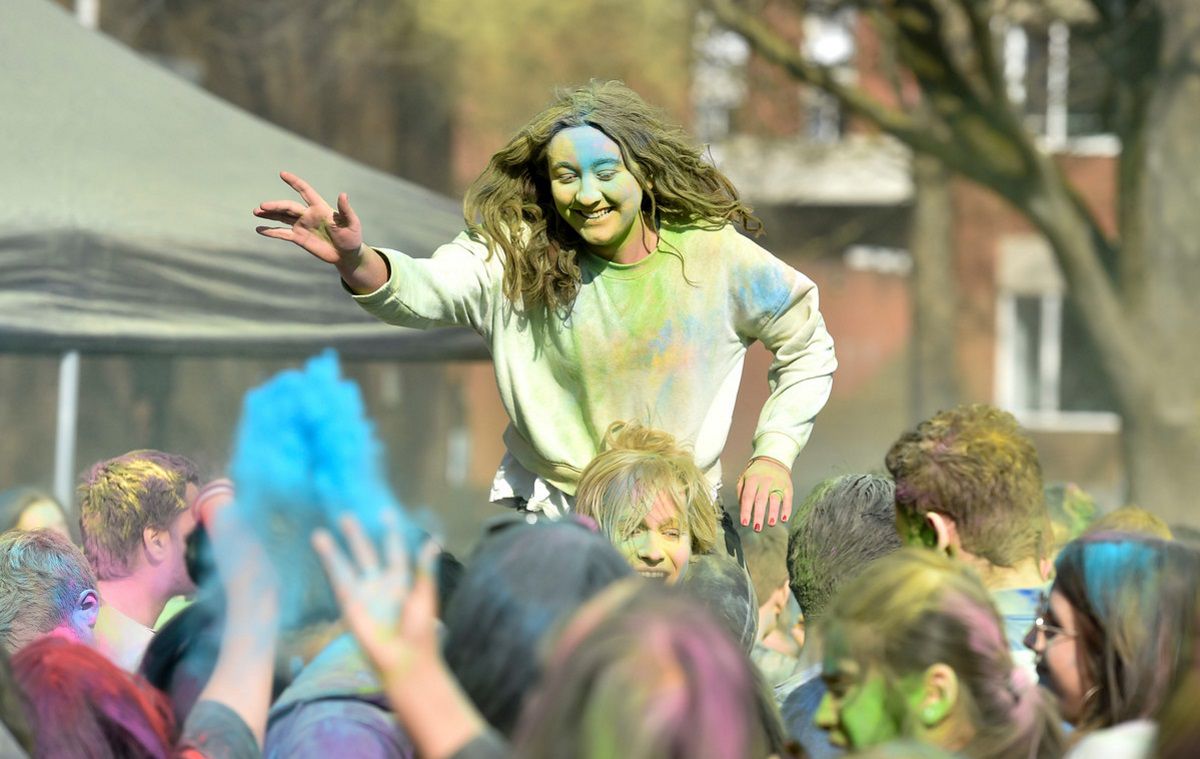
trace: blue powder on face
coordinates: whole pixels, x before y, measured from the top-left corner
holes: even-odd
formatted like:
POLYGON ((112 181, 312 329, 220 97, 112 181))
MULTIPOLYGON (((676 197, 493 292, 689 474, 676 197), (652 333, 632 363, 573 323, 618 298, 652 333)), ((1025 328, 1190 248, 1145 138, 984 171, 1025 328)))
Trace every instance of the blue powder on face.
POLYGON ((387 484, 383 469, 383 450, 366 415, 359 387, 353 382, 342 378, 336 353, 330 350, 308 361, 302 370, 286 370, 246 395, 229 472, 235 484, 238 515, 256 531, 280 577, 284 629, 293 629, 339 616, 332 594, 310 542, 311 531, 321 526, 341 537, 337 525, 340 515, 353 513, 378 548, 382 543, 384 513, 394 514, 411 549, 420 536, 387 484))

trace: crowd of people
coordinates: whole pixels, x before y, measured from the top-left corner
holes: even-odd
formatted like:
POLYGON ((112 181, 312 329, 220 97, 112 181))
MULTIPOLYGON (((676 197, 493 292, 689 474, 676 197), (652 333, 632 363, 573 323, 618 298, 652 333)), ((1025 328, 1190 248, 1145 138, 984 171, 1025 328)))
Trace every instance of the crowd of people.
POLYGON ((466 232, 425 259, 370 245, 344 192, 331 206, 304 179, 281 175, 301 198, 261 203, 259 234, 292 242, 336 269, 343 285, 372 315, 407 328, 457 324, 478 330, 491 348, 500 393, 511 421, 489 499, 500 505, 468 556, 452 556, 395 498, 361 396, 330 351, 248 393, 226 471, 205 473, 179 453, 135 450, 88 467, 68 508, 34 488, 0 493, 0 757, 425 757, 429 759, 752 759, 842 756, 1003 758, 1184 757, 1200 754, 1200 630, 1197 626, 1200 555, 1153 515, 1131 506, 1104 514, 1075 486, 1045 486, 1036 450, 1010 414, 983 404, 945 410, 897 437, 878 472, 842 473, 793 502, 793 467, 830 392, 836 362, 813 282, 742 235, 761 226, 731 184, 686 136, 619 82, 597 82, 563 92, 497 153, 465 197, 466 232), (747 347, 757 340, 774 355, 751 457, 724 508, 720 466, 747 347))
POLYGON ((143 449, 95 464, 80 478, 77 522, 47 494, 14 488, 0 545, 0 755, 41 757, 412 757, 633 757, 637 759, 874 756, 903 757, 1184 757, 1200 748, 1196 722, 1199 554, 1150 514, 1134 507, 1055 519, 1035 450, 1009 414, 981 404, 941 412, 902 435, 886 454, 887 473, 844 474, 819 484, 797 507, 787 526, 722 534, 719 511, 694 460, 665 432, 633 422, 612 425, 601 452, 582 474, 574 512, 560 518, 516 510, 491 520, 463 562, 440 548, 387 493, 376 445, 354 388, 327 354, 262 386, 247 400, 230 480, 209 478, 182 456, 143 449), (189 597, 183 610, 158 621, 170 597, 189 597))

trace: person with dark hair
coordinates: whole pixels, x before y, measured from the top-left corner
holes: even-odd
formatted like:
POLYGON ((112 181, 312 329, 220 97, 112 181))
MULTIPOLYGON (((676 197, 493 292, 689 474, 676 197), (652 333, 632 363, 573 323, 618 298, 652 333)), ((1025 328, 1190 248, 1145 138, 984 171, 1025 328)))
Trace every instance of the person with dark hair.
POLYGON ((820 624, 830 603, 841 587, 856 577, 875 560, 899 549, 902 545, 895 528, 894 486, 889 478, 871 474, 852 474, 827 479, 816 486, 798 509, 789 530, 787 553, 788 582, 792 593, 800 605, 804 620, 805 637, 798 674, 775 690, 782 703, 782 714, 790 735, 801 744, 812 759, 840 756, 843 751, 829 742, 828 734, 814 725, 813 719, 826 693, 825 682, 820 678, 822 645, 820 624))
MULTIPOLYGON (((513 730, 524 696, 541 674, 537 645, 548 629, 614 580, 631 575, 631 570, 601 535, 570 518, 558 523, 514 521, 494 522, 468 563, 442 615, 445 630, 442 653, 448 669, 484 719, 504 736, 513 730)), ((266 751, 267 757, 321 757, 341 747, 353 747, 356 756, 400 757, 413 755, 409 737, 397 723, 387 696, 351 634, 336 639, 301 672, 272 708, 266 751)), ((435 566, 450 566, 444 560, 435 566)))
POLYGON ((34 487, 19 486, 0 492, 0 533, 13 529, 24 530, 51 529, 70 539, 75 540, 64 507, 52 495, 34 487))
POLYGON ((50 634, 92 645, 100 602, 95 575, 79 548, 60 532, 45 529, 32 531, 15 530, 0 534, 0 645, 10 656, 39 637, 50 634))
POLYGON ((1058 759, 1064 741, 1054 700, 1013 663, 1000 617, 974 571, 940 553, 909 547, 877 560, 841 588, 820 622, 824 644, 822 675, 828 689, 815 718, 818 725, 830 732, 832 743, 855 751, 902 738, 916 739, 971 759, 1058 759))
POLYGON ((154 632, 153 628, 169 599, 193 593, 195 586, 187 572, 185 562, 185 543, 197 520, 192 508, 201 483, 195 464, 182 456, 151 450, 140 450, 94 464, 84 475, 78 489, 83 549, 98 578, 102 604, 96 626, 96 647, 125 670, 134 672, 154 632))
POLYGON ((1039 677, 1057 695, 1063 715, 1076 729, 1077 742, 1068 755, 1076 759, 1117 756, 1133 759, 1151 756, 1159 713, 1186 673, 1196 614, 1196 588, 1200 580, 1200 555, 1186 546, 1130 534, 1111 533, 1086 536, 1067 545, 1056 560, 1056 579, 1025 641, 1036 654, 1039 677))
POLYGON ((556 759, 569 756, 592 759, 620 756, 626 759, 733 759, 790 755, 774 703, 745 652, 701 605, 671 589, 644 584, 614 588, 581 611, 558 637, 550 653, 545 678, 531 698, 514 740, 514 754, 525 759, 556 759))
POLYGON ((1154 756, 1158 759, 1192 759, 1200 755, 1200 722, 1196 718, 1196 705, 1200 703, 1200 584, 1193 591, 1190 601, 1194 620, 1191 632, 1191 640, 1187 645, 1187 664, 1185 672, 1178 677, 1174 690, 1158 714, 1156 720, 1158 726, 1154 756))
POLYGON ((741 521, 761 528, 788 517, 792 496, 791 466, 808 439, 815 416, 828 399, 836 362, 813 282, 735 230, 757 231, 761 225, 727 178, 703 157, 702 149, 620 82, 594 82, 563 91, 498 151, 467 192, 463 211, 468 230, 424 260, 365 245, 362 226, 343 192, 333 208, 306 181, 286 172, 280 175, 301 199, 263 202, 254 215, 283 227, 258 226, 259 234, 293 242, 336 269, 356 300, 377 318, 406 327, 471 326, 489 343, 501 397, 512 422, 503 436, 508 450, 494 481, 491 500, 556 516, 570 510, 582 470, 599 450, 603 433, 614 420, 637 420, 664 428, 692 451, 712 486, 720 484, 719 456, 724 448, 747 347, 759 339, 776 357, 767 374, 772 393, 763 408, 749 464, 737 481, 741 521))
POLYGON ((723 553, 713 553, 698 557, 693 561, 679 586, 683 592, 694 599, 711 613, 716 620, 723 625, 733 640, 748 654, 754 650, 758 636, 758 604, 754 586, 748 573, 733 557, 723 553))
POLYGON ((522 521, 485 537, 470 560, 465 573, 442 618, 446 628, 442 651, 449 669, 487 722, 504 736, 512 735, 525 698, 542 674, 542 664, 537 648, 550 630, 610 584, 631 575, 631 569, 596 530, 569 517, 564 522, 526 524, 522 521))
POLYGON ((939 551, 973 567, 991 593, 1006 623, 1006 633, 1015 659, 1032 677, 1035 673, 1033 658, 1022 642, 1050 580, 1054 535, 1044 496, 1040 463, 1035 447, 1011 414, 982 403, 940 412, 903 435, 891 446, 884 461, 895 482, 896 524, 904 543, 939 551))

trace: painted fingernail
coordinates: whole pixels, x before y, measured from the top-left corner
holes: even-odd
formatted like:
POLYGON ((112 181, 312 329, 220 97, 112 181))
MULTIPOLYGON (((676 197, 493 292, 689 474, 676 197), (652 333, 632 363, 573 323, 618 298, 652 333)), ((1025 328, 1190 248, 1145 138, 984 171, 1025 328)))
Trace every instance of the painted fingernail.
POLYGON ((785 515, 781 517, 781 521, 786 522, 788 521, 788 517, 789 516, 785 515))
POLYGON ((768 525, 770 526, 774 526, 776 522, 774 518, 772 518, 768 520, 768 525))
POLYGON ((749 524, 749 519, 744 517, 741 521, 742 526, 748 526, 749 524))
POLYGON ((761 531, 762 527, 761 523, 755 523, 754 528, 755 531, 761 531))

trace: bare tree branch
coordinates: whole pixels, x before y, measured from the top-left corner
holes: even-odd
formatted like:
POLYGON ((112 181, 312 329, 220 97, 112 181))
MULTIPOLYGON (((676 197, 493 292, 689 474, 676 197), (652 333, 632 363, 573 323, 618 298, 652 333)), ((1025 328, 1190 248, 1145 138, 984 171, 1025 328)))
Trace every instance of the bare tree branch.
POLYGON ((807 60, 792 46, 731 0, 702 0, 712 11, 721 24, 743 36, 763 58, 782 67, 798 80, 834 95, 847 109, 913 148, 936 156, 954 167, 967 160, 950 143, 938 140, 902 111, 884 106, 859 89, 840 82, 831 69, 807 60))

